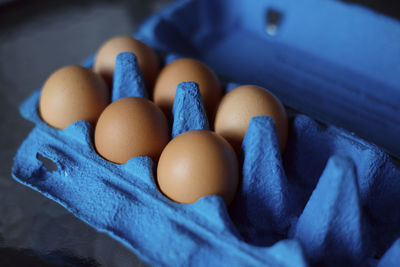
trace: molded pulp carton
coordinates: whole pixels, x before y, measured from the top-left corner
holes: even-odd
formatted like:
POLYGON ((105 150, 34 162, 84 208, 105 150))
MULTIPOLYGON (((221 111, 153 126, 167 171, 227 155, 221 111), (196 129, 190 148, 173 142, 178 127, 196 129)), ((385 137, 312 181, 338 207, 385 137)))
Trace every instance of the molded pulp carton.
MULTIPOLYGON (((155 182, 155 164, 147 157, 133 158, 123 165, 114 164, 101 158, 93 148, 93 129, 89 123, 81 121, 72 124, 65 130, 54 129, 43 122, 38 114, 39 89, 21 105, 21 114, 37 125, 22 144, 14 160, 13 175, 17 180, 61 204, 76 216, 98 230, 107 233, 133 250, 144 260, 153 265, 188 266, 305 266, 309 264, 336 264, 394 266, 400 260, 400 170, 394 159, 385 150, 394 155, 400 156, 400 75, 400 23, 366 9, 336 1, 208 0, 187 0, 176 2, 149 18, 134 36, 155 49, 166 64, 182 56, 196 57, 218 72, 227 92, 239 84, 257 84, 274 92, 291 111, 289 139, 285 153, 281 156, 277 144, 273 120, 266 116, 253 118, 242 145, 242 183, 231 206, 227 208, 220 196, 208 196, 190 205, 174 203, 160 193, 155 182), (56 163, 57 170, 49 171, 41 161, 42 156, 56 163), (356 136, 360 136, 379 145, 374 145, 356 136), (341 126, 343 130, 330 125, 341 126)), ((172 137, 188 130, 209 128, 196 83, 186 82, 178 86, 173 109, 172 137)), ((134 54, 122 53, 117 58, 112 100, 127 96, 148 96, 134 54)), ((92 57, 82 65, 92 67, 92 57)))

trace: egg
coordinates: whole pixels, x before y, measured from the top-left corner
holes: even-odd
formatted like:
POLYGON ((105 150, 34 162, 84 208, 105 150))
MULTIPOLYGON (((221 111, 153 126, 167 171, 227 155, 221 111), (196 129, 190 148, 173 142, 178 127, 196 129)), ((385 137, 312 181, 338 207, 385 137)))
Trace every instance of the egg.
POLYGON ((157 168, 157 179, 160 190, 169 198, 179 203, 191 203, 195 202, 202 197, 216 194, 221 196, 228 206, 231 202, 237 189, 239 179, 238 162, 234 151, 227 141, 213 132, 204 130, 194 130, 181 134, 170 141, 163 151, 160 157, 157 168))
POLYGON ((169 140, 169 132, 167 120, 163 113, 157 106, 147 99, 138 97, 128 97, 122 98, 110 104, 103 112, 100 116, 95 129, 94 138, 95 147, 98 153, 104 158, 112 162, 120 164, 126 163, 130 158, 140 156, 148 156, 156 163, 163 149, 169 140))
POLYGON ((117 36, 106 41, 97 51, 94 63, 93 70, 102 76, 111 88, 117 54, 124 52, 129 52, 134 53, 137 58, 139 66, 144 76, 147 88, 151 90, 160 68, 160 64, 156 53, 144 43, 129 36, 117 36))
POLYGON ((189 58, 181 58, 170 63, 161 70, 155 84, 153 94, 153 100, 165 113, 169 117, 171 114, 172 107, 177 87, 178 84, 185 81, 193 81, 198 84, 207 112, 210 118, 212 118, 216 108, 222 95, 222 90, 218 79, 215 73, 203 63, 197 60, 189 58))
POLYGON ((219 134, 229 141, 236 150, 239 150, 243 139, 248 128, 251 118, 255 116, 268 115, 274 120, 279 146, 282 154, 286 146, 288 131, 288 125, 287 116, 284 108, 279 99, 266 89, 252 85, 243 85, 232 90, 223 97, 217 110, 214 125, 215 132, 219 134))
POLYGON ((55 128, 62 129, 66 128, 73 122, 81 120, 85 120, 89 122, 94 126, 101 113, 108 104, 110 97, 109 91, 103 79, 91 70, 80 66, 66 66, 52 73, 43 85, 39 102, 39 112, 41 117, 46 123, 55 128))

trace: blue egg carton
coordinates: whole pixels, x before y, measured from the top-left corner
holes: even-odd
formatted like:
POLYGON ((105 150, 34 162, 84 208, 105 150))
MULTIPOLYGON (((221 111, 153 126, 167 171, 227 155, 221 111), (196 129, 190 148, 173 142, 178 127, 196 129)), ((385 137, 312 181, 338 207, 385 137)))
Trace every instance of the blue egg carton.
MULTIPOLYGON (((87 121, 77 121, 64 130, 54 129, 42 121, 38 113, 39 89, 20 106, 22 117, 34 122, 36 126, 22 144, 15 157, 12 173, 15 179, 59 203, 83 221, 123 243, 150 264, 164 266, 303 266, 312 265, 397 266, 400 261, 400 171, 398 161, 383 150, 389 150, 396 156, 400 150, 398 114, 399 104, 399 65, 400 23, 360 7, 334 1, 305 0, 300 2, 289 1, 187 0, 176 2, 149 18, 134 36, 155 49, 166 64, 182 56, 196 57, 218 72, 227 92, 241 83, 258 84, 271 90, 289 107, 296 110, 290 114, 288 143, 284 155, 280 154, 273 120, 267 116, 253 117, 243 142, 240 159, 243 164, 241 185, 229 209, 219 195, 205 197, 192 204, 178 204, 163 196, 157 188, 154 163, 147 157, 136 157, 121 165, 106 161, 96 153, 93 144, 93 128, 87 121), (56 170, 47 169, 42 158, 47 158, 56 164, 56 170), (340 125, 357 132, 358 136, 331 125, 340 125), (375 141, 379 146, 363 140, 359 136, 375 141), (320 123, 301 113, 305 113, 325 123, 320 123)), ((173 108, 172 138, 190 129, 210 129, 197 84, 186 81, 178 85, 173 108)), ((112 101, 128 96, 149 97, 135 55, 122 52, 117 58, 112 95, 112 101)), ((94 62, 92 56, 83 65, 90 68, 94 62)))

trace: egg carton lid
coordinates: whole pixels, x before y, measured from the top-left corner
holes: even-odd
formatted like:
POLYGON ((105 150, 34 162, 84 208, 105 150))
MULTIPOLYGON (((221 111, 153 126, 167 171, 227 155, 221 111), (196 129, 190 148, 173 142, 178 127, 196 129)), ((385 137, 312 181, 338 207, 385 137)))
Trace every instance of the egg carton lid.
POLYGON ((396 20, 360 6, 339 1, 324 1, 312 0, 298 1, 284 0, 280 1, 268 0, 233 0, 228 2, 221 0, 185 0, 178 1, 146 21, 136 35, 160 51, 181 53, 199 58, 228 80, 259 85, 273 92, 285 105, 321 121, 341 127, 377 144, 393 155, 400 158, 400 143, 398 139, 400 132, 400 44, 400 23, 396 20))

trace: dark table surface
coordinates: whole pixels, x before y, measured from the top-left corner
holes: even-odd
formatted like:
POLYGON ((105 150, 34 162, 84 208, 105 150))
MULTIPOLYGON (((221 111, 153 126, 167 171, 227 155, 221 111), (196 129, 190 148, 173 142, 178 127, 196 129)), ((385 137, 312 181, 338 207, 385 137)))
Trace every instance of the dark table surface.
MULTIPOLYGON (((133 33, 139 22, 172 0, 132 1, 56 1, 46 0, 30 1, 0 0, 0 147, 0 266, 95 266, 146 266, 133 252, 105 234, 100 233, 75 217, 59 205, 36 192, 18 183, 11 178, 11 169, 13 157, 21 143, 34 125, 23 119, 18 112, 18 105, 36 89, 40 87, 48 75, 57 68, 70 64, 77 64, 96 51, 100 44, 114 35, 133 33)), ((394 1, 357 0, 352 2, 361 3, 393 17, 400 18, 399 4, 394 1)))

